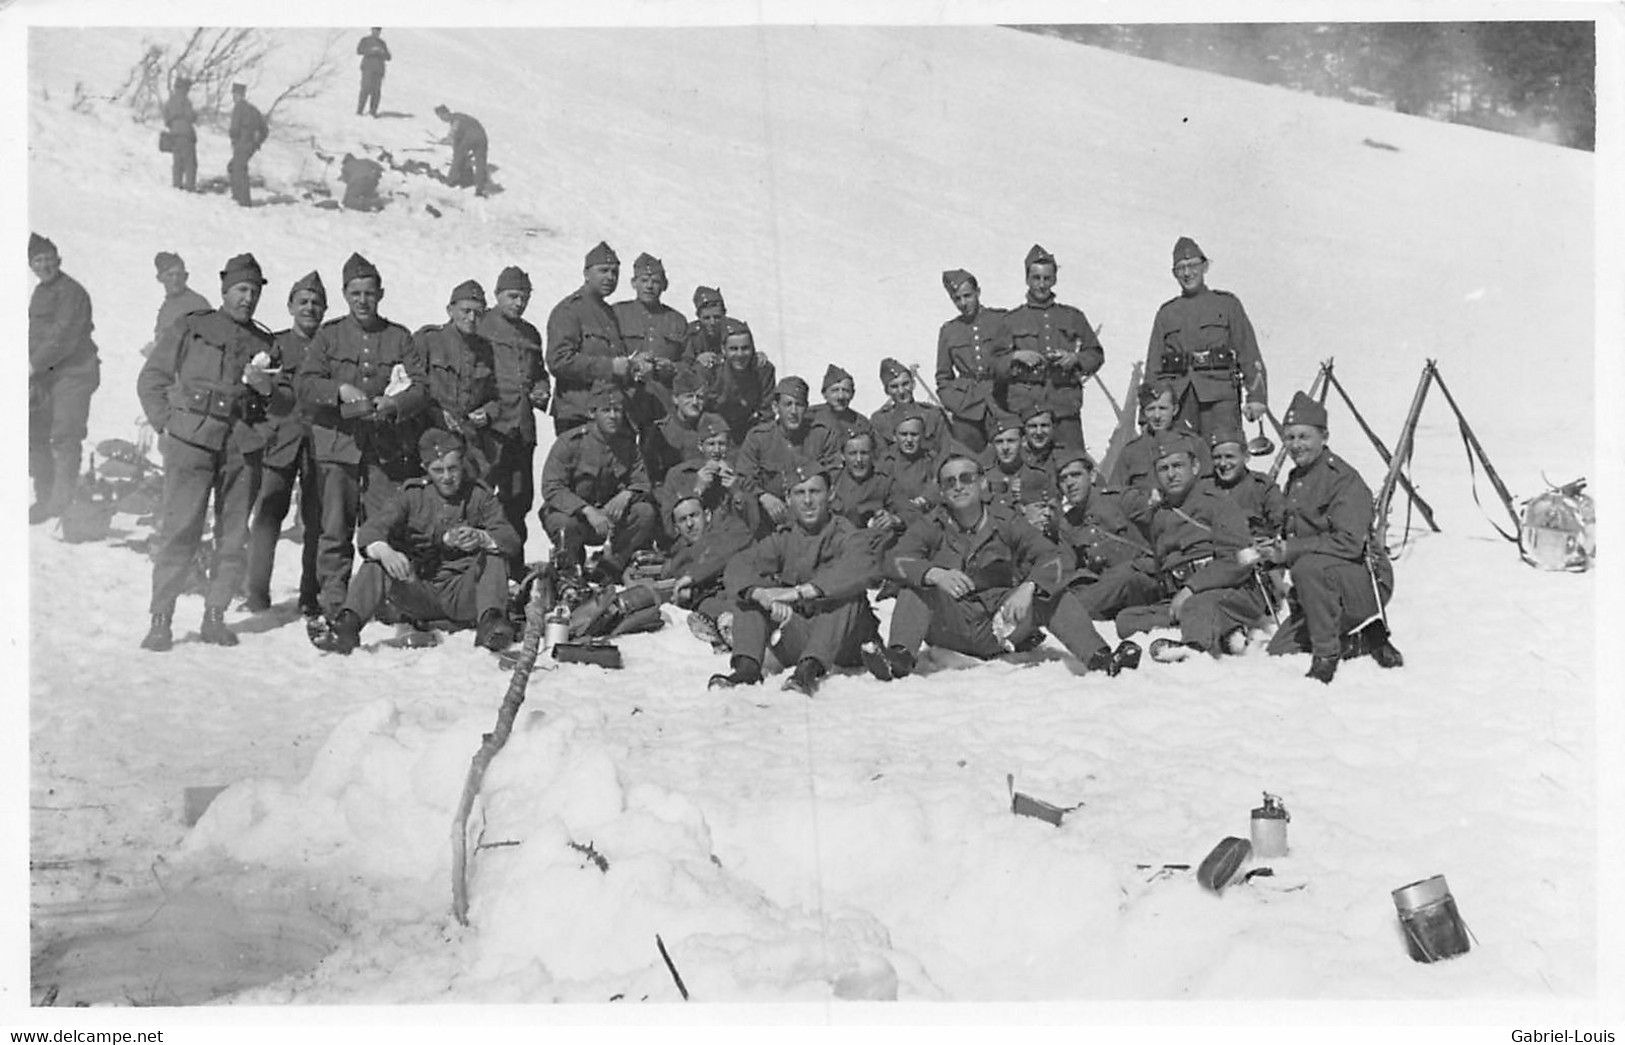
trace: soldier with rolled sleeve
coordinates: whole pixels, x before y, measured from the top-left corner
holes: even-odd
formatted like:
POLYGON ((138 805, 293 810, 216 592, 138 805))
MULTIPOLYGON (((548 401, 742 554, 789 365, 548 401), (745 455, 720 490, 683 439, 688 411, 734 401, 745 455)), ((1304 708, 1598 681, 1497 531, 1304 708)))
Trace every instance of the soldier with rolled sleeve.
POLYGON ((1012 342, 1010 380, 1006 390, 1006 408, 1022 415, 1036 402, 1046 403, 1054 413, 1056 442, 1079 447, 1086 446, 1081 422, 1082 384, 1104 364, 1104 351, 1085 314, 1078 308, 1058 302, 1053 290, 1059 269, 1053 255, 1036 243, 1025 257, 1027 293, 1024 302, 1004 316, 1012 342))
POLYGON ((482 286, 470 278, 453 289, 446 307, 448 323, 423 326, 414 336, 414 344, 427 370, 429 403, 426 418, 428 425, 460 436, 464 443, 462 466, 475 478, 485 480, 500 449, 490 430, 500 408, 492 346, 477 330, 487 304, 482 286))
POLYGON ((408 330, 377 313, 384 291, 378 269, 362 255, 352 254, 341 271, 348 314, 321 325, 294 378, 299 405, 311 419, 313 446, 320 479, 323 515, 318 555, 322 607, 329 620, 343 603, 354 559, 354 534, 358 523, 387 504, 405 481, 422 473, 416 444, 429 401, 427 367, 408 330))
POLYGON ((1221 427, 1239 428, 1243 417, 1255 421, 1267 412, 1267 375, 1252 326, 1239 299, 1227 291, 1211 289, 1204 282, 1209 263, 1199 246, 1190 237, 1180 237, 1173 250, 1173 273, 1182 293, 1161 305, 1154 319, 1144 373, 1171 379, 1179 418, 1205 437, 1221 427))
POLYGON ((31 525, 60 515, 72 500, 79 476, 82 444, 88 433, 89 402, 100 383, 101 366, 98 348, 91 337, 94 327, 92 302, 84 287, 61 270, 61 258, 53 241, 31 232, 28 244, 28 263, 38 280, 29 300, 29 472, 35 487, 35 500, 28 517, 31 525))
POLYGON ((608 244, 600 241, 584 258, 584 285, 557 303, 547 319, 546 365, 554 380, 553 405, 555 432, 559 436, 587 423, 592 413, 587 401, 596 382, 611 382, 624 389, 632 380, 632 362, 613 309, 606 301, 619 284, 620 261, 608 244))
POLYGON ((1403 666, 1403 657, 1392 644, 1383 610, 1393 591, 1394 576, 1385 551, 1372 533, 1374 512, 1372 492, 1355 469, 1326 447, 1328 434, 1326 408, 1302 392, 1296 393, 1283 420, 1285 447, 1294 464, 1285 482, 1286 515, 1282 538, 1256 542, 1248 559, 1288 567, 1292 579, 1291 614, 1270 640, 1270 655, 1311 652, 1310 678, 1329 684, 1341 659, 1369 652, 1382 669, 1403 666))
POLYGON ((968 271, 956 269, 943 272, 941 281, 960 314, 940 326, 935 375, 938 396, 951 417, 951 435, 961 444, 978 453, 984 449, 994 434, 986 428, 1003 397, 1002 391, 1009 379, 1012 344, 1004 310, 981 306, 978 280, 968 271))
POLYGON ((498 276, 495 291, 495 307, 483 314, 476 330, 491 344, 498 406, 489 426, 490 438, 497 450, 485 480, 494 487, 509 524, 518 535, 521 551, 509 564, 510 577, 523 574, 523 547, 528 537, 527 520, 535 501, 535 452, 538 438, 535 411, 547 411, 551 398, 551 382, 545 369, 542 336, 524 317, 533 289, 528 274, 516 266, 506 266, 498 276))
POLYGON ((149 422, 159 434, 164 467, 164 489, 153 568, 150 627, 140 646, 157 653, 171 648, 173 610, 192 570, 213 499, 215 543, 200 637, 206 643, 233 647, 240 641, 224 622, 224 611, 241 586, 247 554, 249 512, 257 494, 264 442, 265 409, 277 382, 287 380, 275 340, 253 317, 266 281, 252 253, 231 258, 221 273, 222 306, 217 310, 189 314, 169 327, 138 375, 136 391, 149 422))
POLYGON ((577 427, 555 441, 543 469, 541 521, 568 569, 579 569, 584 563, 585 547, 604 545, 597 569, 602 580, 617 584, 635 552, 654 547, 659 521, 645 464, 625 417, 624 394, 619 386, 607 381, 598 383, 588 395, 592 423, 577 427))

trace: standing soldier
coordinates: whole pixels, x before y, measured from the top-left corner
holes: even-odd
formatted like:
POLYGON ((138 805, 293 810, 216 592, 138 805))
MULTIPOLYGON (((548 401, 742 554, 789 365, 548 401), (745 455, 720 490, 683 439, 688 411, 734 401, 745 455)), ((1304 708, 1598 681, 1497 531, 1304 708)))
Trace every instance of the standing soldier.
POLYGON ((960 314, 942 325, 939 334, 935 377, 938 395, 950 415, 952 437, 978 454, 985 449, 993 434, 987 427, 1009 379, 1012 345, 1003 310, 981 306, 978 281, 971 273, 956 269, 942 273, 944 287, 960 314))
POLYGON ((221 273, 222 305, 219 310, 188 315, 167 331, 138 375, 137 392, 148 421, 161 436, 160 448, 164 464, 164 491, 153 571, 150 627, 141 648, 160 652, 172 648, 172 619, 176 600, 184 588, 200 544, 212 496, 215 527, 215 546, 200 637, 206 643, 235 647, 239 640, 223 621, 226 607, 241 585, 246 556, 249 513, 259 485, 264 434, 260 429, 275 381, 287 381, 272 335, 253 320, 265 281, 255 257, 245 254, 232 258, 221 273))
POLYGON ((58 250, 49 239, 31 233, 28 245, 28 262, 38 281, 29 303, 29 458, 36 499, 28 515, 31 525, 59 515, 72 499, 80 469, 80 448, 87 434, 90 399, 100 383, 100 356, 91 336, 94 327, 91 300, 82 285, 61 271, 58 250))
POLYGON ((1190 237, 1180 237, 1173 250, 1173 273, 1182 293, 1161 305, 1155 317, 1144 372, 1173 380, 1178 417, 1206 437, 1221 427, 1240 428, 1242 417, 1255 421, 1267 412, 1267 375, 1251 324, 1239 299, 1228 292, 1208 288, 1204 282, 1209 263, 1199 246, 1190 237))
POLYGON ((172 171, 172 187, 188 192, 196 192, 197 158, 196 112, 188 94, 192 81, 184 76, 176 76, 172 91, 163 108, 162 116, 171 139, 172 171))
POLYGON ((1007 390, 1009 409, 1023 415, 1034 400, 1045 400, 1054 414, 1056 442, 1079 447, 1086 446, 1081 423, 1082 384, 1103 365, 1104 351, 1083 311, 1057 301, 1053 292, 1058 268, 1055 258, 1036 243, 1026 255, 1025 270, 1028 290, 1025 302, 1005 315, 1012 342, 1011 383, 1007 390))
POLYGON ((605 545, 597 570, 602 579, 617 584, 635 552, 654 547, 659 522, 646 469, 636 442, 625 421, 623 392, 614 383, 600 382, 588 394, 592 423, 575 428, 555 441, 543 469, 541 522, 568 568, 580 569, 586 546, 605 545))
POLYGON ((328 309, 325 288, 317 272, 312 271, 291 286, 287 306, 293 326, 274 335, 286 381, 278 382, 267 405, 267 442, 264 450, 260 490, 250 526, 245 608, 257 614, 271 607, 269 586, 273 569, 276 545, 297 484, 303 534, 299 608, 308 621, 321 613, 318 554, 322 525, 321 494, 308 416, 299 408, 291 379, 301 365, 328 309))
POLYGON ((1285 483, 1286 513, 1285 538, 1259 543, 1244 552, 1244 559, 1288 566, 1292 577, 1291 615, 1271 639, 1269 653, 1276 656, 1308 650, 1312 658, 1307 677, 1329 684, 1342 657, 1369 652, 1381 668, 1402 667, 1403 657, 1391 643, 1383 609, 1392 593, 1394 576, 1385 552, 1372 537, 1373 499, 1368 485, 1347 462, 1327 449, 1327 417, 1324 406, 1300 391, 1294 396, 1283 422, 1284 442, 1294 466, 1285 483))
POLYGON ((919 417, 924 428, 924 450, 933 457, 945 449, 949 426, 948 418, 941 409, 932 404, 919 403, 914 398, 916 382, 913 372, 895 359, 887 357, 879 364, 879 376, 889 399, 869 418, 877 436, 877 445, 882 451, 895 443, 895 429, 904 415, 913 414, 919 417))
POLYGON ((386 63, 393 58, 386 43, 381 36, 381 27, 372 27, 369 35, 360 39, 355 52, 361 56, 361 82, 356 114, 361 115, 364 109, 370 105, 370 115, 376 119, 381 95, 381 88, 386 70, 386 63))
POLYGON ((417 446, 420 418, 429 403, 425 365, 406 328, 377 314, 384 292, 378 270, 363 256, 353 253, 342 268, 348 315, 324 323, 313 340, 295 378, 298 401, 311 420, 313 445, 320 479, 323 514, 318 559, 322 608, 329 621, 343 604, 354 560, 354 534, 358 522, 382 508, 406 480, 420 474, 417 446))
POLYGON ((740 446, 738 490, 744 497, 749 518, 756 533, 761 536, 790 522, 791 512, 786 499, 794 468, 810 460, 826 476, 839 466, 840 440, 833 432, 807 417, 808 387, 802 378, 791 376, 779 381, 774 398, 777 417, 754 426, 740 446))
POLYGON ((607 300, 619 283, 619 259, 607 243, 601 242, 584 257, 583 286, 560 301, 550 313, 547 323, 546 365, 556 383, 554 406, 555 433, 560 436, 586 423, 592 414, 587 400, 595 382, 609 381, 622 387, 631 381, 631 362, 614 312, 607 300))
POLYGON ((246 100, 246 85, 235 82, 232 87, 234 103, 228 134, 233 150, 228 172, 233 198, 240 206, 247 207, 252 205, 249 186, 248 161, 260 148, 268 136, 268 125, 260 110, 246 100))
POLYGON ((750 328, 742 323, 735 329, 729 329, 723 339, 721 363, 708 369, 707 398, 712 409, 728 421, 734 440, 741 445, 753 427, 773 420, 775 391, 778 386, 774 365, 755 349, 750 328))
POLYGON ((662 261, 642 252, 634 261, 632 282, 635 298, 612 305, 629 355, 634 361, 633 372, 637 380, 631 391, 628 413, 640 434, 646 433, 649 426, 672 411, 672 384, 678 363, 683 359, 689 323, 681 313, 661 302, 661 296, 669 285, 662 261))
POLYGON ((497 450, 487 481, 493 484, 507 520, 519 537, 520 554, 508 564, 510 577, 518 579, 523 573, 523 547, 528 535, 527 518, 533 506, 535 491, 534 459, 537 442, 535 410, 547 411, 551 396, 551 384, 544 366, 541 334, 523 317, 533 290, 528 274, 514 265, 502 269, 495 286, 496 307, 482 317, 477 331, 491 343, 499 406, 489 428, 497 450))
POLYGON ((725 335, 739 331, 748 331, 748 325, 742 321, 728 317, 725 302, 719 289, 698 285, 693 296, 697 318, 688 325, 685 348, 685 359, 708 369, 719 366, 723 361, 723 348, 725 335))
POLYGON ((485 480, 499 448, 490 437, 490 424, 500 409, 491 346, 476 330, 487 305, 483 289, 476 280, 466 280, 453 289, 446 308, 448 323, 424 326, 414 336, 414 347, 422 358, 428 377, 428 425, 456 435, 464 443, 459 465, 474 479, 485 480))
POLYGON ((488 139, 483 124, 468 114, 450 111, 444 104, 435 106, 434 113, 450 125, 447 140, 453 150, 447 183, 454 187, 474 186, 479 197, 487 194, 487 165, 488 139))
POLYGON ((155 343, 175 320, 188 313, 208 310, 212 307, 204 297, 187 285, 188 273, 183 260, 176 254, 169 252, 160 252, 155 255, 156 280, 165 288, 165 297, 157 314, 154 331, 154 339, 142 351, 143 357, 149 356, 155 343))

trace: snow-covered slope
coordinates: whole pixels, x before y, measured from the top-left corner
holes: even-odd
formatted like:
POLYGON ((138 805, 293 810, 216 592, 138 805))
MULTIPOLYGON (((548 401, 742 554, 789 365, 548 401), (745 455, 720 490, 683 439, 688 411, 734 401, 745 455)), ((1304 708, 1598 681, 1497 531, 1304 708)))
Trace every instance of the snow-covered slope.
MULTIPOLYGON (((676 999, 652 937, 661 933, 696 1000, 1549 999, 1583 1013, 1598 990, 1594 577, 1534 573, 1492 532, 1475 503, 1453 420, 1435 392, 1424 415, 1414 475, 1446 533, 1418 538, 1400 561, 1392 614, 1406 669, 1351 662, 1329 690, 1303 679, 1301 658, 1153 665, 1115 680, 1076 679, 1051 651, 1015 665, 938 658, 927 675, 887 687, 858 676, 834 679, 811 704, 768 687, 741 697, 705 693, 715 662, 680 626, 626 641, 623 673, 565 665, 534 680, 520 727, 486 782, 484 842, 477 856, 472 927, 450 921, 447 831, 467 761, 492 719, 506 678, 461 635, 437 650, 319 657, 289 617, 242 619, 242 647, 142 655, 147 560, 119 546, 72 547, 30 531, 32 841, 37 991, 58 983, 63 998, 171 997, 150 969, 124 970, 73 931, 138 907, 137 876, 248 908, 245 895, 298 896, 299 936, 336 947, 321 965, 241 997, 254 1003, 676 999), (1195 863, 1222 836, 1242 833, 1262 789, 1287 797, 1294 849, 1274 875, 1213 898, 1184 874, 1147 882, 1161 864, 1195 863), (1425 967, 1407 959, 1388 891, 1445 873, 1480 945, 1461 961, 1425 967), (1007 773, 1021 789, 1078 809, 1060 829, 1008 815, 1007 773), (232 784, 193 832, 177 822, 182 787, 232 784)), ((112 89, 141 51, 139 30, 36 30, 30 40, 28 223, 51 237, 95 300, 105 379, 91 414, 92 439, 135 434, 134 378, 157 304, 152 252, 180 251, 205 294, 226 256, 252 249, 272 279, 260 318, 277 327, 286 286, 313 267, 335 288, 343 258, 359 250, 383 270, 386 314, 410 326, 438 321, 451 286, 520 263, 537 284, 533 319, 578 284, 582 254, 598 240, 663 257, 679 309, 697 283, 720 286, 783 372, 816 379, 832 361, 859 375, 858 407, 878 406, 880 356, 932 366, 937 326, 952 314, 938 273, 968 267, 993 305, 1020 300, 1022 255, 1037 241, 1060 259, 1059 296, 1104 325, 1105 381, 1119 394, 1162 300, 1173 239, 1192 234, 1214 260, 1211 282, 1241 295, 1260 334, 1278 411, 1328 357, 1373 427, 1392 442, 1426 359, 1434 359, 1514 492, 1592 472, 1593 157, 1169 68, 1001 28, 819 28, 393 31, 381 120, 356 119, 349 71, 320 98, 287 107, 254 167, 268 196, 337 185, 328 157, 375 147, 444 164, 435 103, 474 113, 488 128, 498 194, 485 201, 417 179, 388 180, 400 197, 377 216, 173 193, 153 128, 92 97, 112 89)), ((1333 444, 1377 483, 1382 465, 1335 402, 1333 444)), ((287 30, 279 62, 307 62, 324 34, 287 30)), ((1084 399, 1090 442, 1104 444, 1111 410, 1097 389, 1084 399)), ((201 175, 222 174, 228 150, 217 133, 200 142, 201 175)), ((284 543, 273 595, 291 598, 297 554, 284 543)))

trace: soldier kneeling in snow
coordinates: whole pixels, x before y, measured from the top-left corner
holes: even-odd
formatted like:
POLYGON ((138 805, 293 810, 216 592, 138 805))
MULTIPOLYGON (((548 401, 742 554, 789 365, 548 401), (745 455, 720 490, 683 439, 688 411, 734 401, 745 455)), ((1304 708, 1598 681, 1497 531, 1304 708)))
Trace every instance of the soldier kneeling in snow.
POLYGON ((490 487, 472 477, 463 466, 463 440, 442 430, 430 429, 419 439, 419 452, 428 477, 407 480, 398 494, 356 531, 365 560, 349 583, 346 599, 328 631, 311 637, 317 648, 347 655, 357 647, 362 626, 388 601, 397 616, 421 627, 444 622, 458 627, 477 626, 475 643, 497 651, 511 644, 514 634, 504 610, 507 599, 507 560, 518 554, 518 538, 490 487))
POLYGON ((1374 512, 1372 492, 1355 469, 1326 448, 1328 430, 1326 408, 1300 391, 1294 398, 1284 419, 1283 436, 1294 466, 1285 483, 1286 507, 1285 538, 1258 544, 1257 559, 1290 567, 1292 581, 1291 614, 1272 639, 1268 653, 1276 655, 1307 651, 1313 656, 1307 676, 1329 684, 1341 659, 1368 652, 1382 668, 1402 667, 1403 657, 1390 641, 1383 610, 1393 590, 1393 572, 1383 548, 1370 534, 1374 512))

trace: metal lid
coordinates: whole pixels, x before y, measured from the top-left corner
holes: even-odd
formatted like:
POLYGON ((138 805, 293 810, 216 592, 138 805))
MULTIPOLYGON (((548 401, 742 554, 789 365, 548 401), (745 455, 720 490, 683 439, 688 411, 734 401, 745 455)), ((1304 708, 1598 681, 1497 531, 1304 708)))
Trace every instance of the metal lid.
POLYGON ((1433 904, 1450 897, 1450 893, 1445 877, 1441 875, 1437 875, 1414 882, 1393 891, 1392 896, 1397 909, 1401 911, 1413 910, 1433 904))

